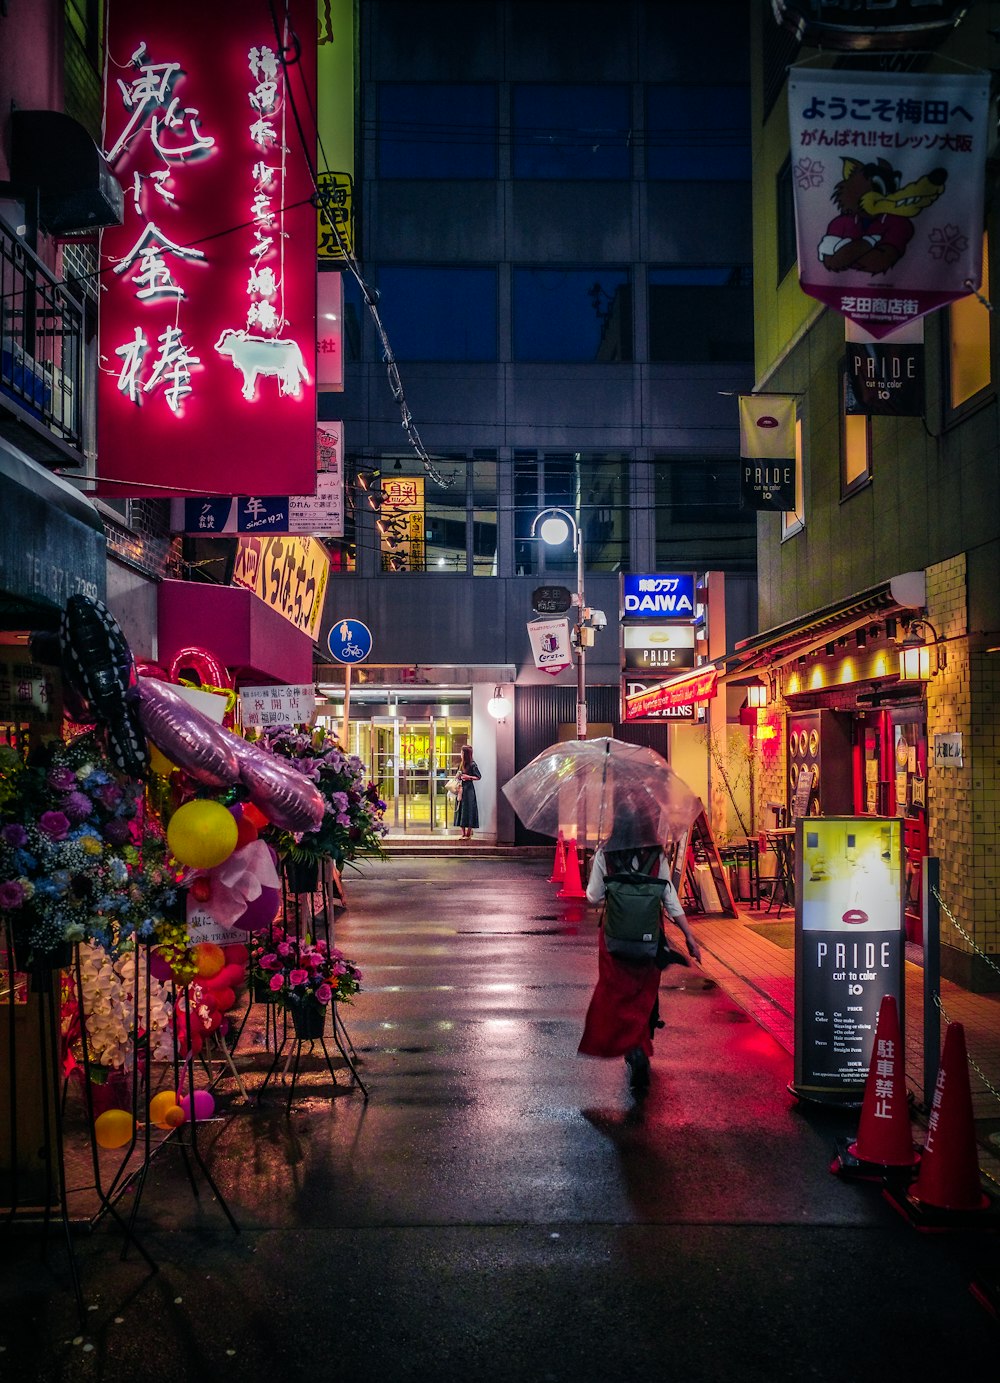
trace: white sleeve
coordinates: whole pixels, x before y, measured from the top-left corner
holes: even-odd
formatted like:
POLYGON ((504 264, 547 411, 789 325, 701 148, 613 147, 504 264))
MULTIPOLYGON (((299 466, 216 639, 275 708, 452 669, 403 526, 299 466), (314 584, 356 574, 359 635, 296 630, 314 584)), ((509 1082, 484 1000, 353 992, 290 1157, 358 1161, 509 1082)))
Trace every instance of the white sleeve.
POLYGON ((672 919, 686 919, 675 888, 672 883, 670 863, 665 853, 661 853, 659 865, 658 877, 666 881, 667 886, 664 892, 663 903, 664 908, 672 919))
POLYGON ((605 899, 605 884, 606 866, 603 848, 598 848, 594 855, 586 891, 587 900, 592 904, 598 904, 605 899))

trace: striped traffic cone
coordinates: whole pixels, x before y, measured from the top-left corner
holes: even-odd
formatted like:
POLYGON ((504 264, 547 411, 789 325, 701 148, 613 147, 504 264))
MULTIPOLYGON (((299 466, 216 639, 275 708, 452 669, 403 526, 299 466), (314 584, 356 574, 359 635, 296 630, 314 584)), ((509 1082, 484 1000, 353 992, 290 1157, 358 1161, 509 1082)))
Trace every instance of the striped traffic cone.
POLYGON ((562 887, 556 896, 560 899, 584 899, 586 895, 582 887, 576 839, 571 839, 567 847, 565 867, 565 875, 562 887))
POLYGON ((950 1022, 947 1028, 918 1176, 904 1199, 894 1196, 886 1189, 887 1199, 906 1215, 917 1230, 934 1231, 982 1226, 990 1219, 982 1214, 991 1207, 991 1201, 983 1191, 979 1167, 964 1029, 962 1023, 950 1022))
POLYGON ((560 829, 557 838, 553 868, 553 872, 548 881, 549 883, 557 882, 561 884, 565 878, 566 866, 566 859, 563 833, 560 829))

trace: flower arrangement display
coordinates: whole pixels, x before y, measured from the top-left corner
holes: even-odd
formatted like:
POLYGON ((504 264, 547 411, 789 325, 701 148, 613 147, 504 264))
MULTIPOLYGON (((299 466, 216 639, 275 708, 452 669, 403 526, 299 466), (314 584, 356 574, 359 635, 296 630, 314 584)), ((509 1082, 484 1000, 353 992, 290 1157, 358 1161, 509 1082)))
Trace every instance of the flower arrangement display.
POLYGON ((91 940, 116 957, 132 936, 153 941, 183 905, 160 826, 144 811, 142 783, 115 774, 95 735, 89 732, 66 744, 57 742, 36 747, 25 761, 15 750, 0 746, 0 918, 10 924, 21 965, 56 955, 63 944, 91 940))
POLYGON ((272 726, 263 730, 262 745, 273 753, 291 761, 294 768, 315 784, 324 798, 326 810, 318 830, 295 834, 271 828, 264 834, 284 858, 302 864, 332 860, 338 868, 362 856, 382 856, 381 841, 388 829, 383 820, 386 805, 373 783, 367 781, 363 763, 358 757, 345 754, 336 740, 323 730, 294 729, 289 726, 272 726))
MULTIPOLYGON (((132 1038, 136 1026, 142 1032, 146 1024, 147 1006, 145 966, 137 967, 134 949, 126 950, 113 962, 100 947, 85 942, 80 948, 80 975, 82 983, 82 1004, 90 1063, 106 1071, 126 1067, 132 1052, 132 1038)), ((150 976, 148 1001, 150 1058, 155 1061, 169 1061, 173 1054, 173 1009, 166 987, 154 976, 150 976)), ((64 1032, 72 1057, 82 1062, 82 1035, 79 1022, 80 1006, 72 996, 64 1007, 64 1032)))
POLYGON ((332 1002, 349 1002, 361 988, 362 972, 336 948, 330 948, 324 940, 310 941, 276 929, 270 937, 253 943, 251 950, 251 975, 256 984, 266 986, 278 1004, 288 1008, 309 1007, 324 1009, 332 1002))

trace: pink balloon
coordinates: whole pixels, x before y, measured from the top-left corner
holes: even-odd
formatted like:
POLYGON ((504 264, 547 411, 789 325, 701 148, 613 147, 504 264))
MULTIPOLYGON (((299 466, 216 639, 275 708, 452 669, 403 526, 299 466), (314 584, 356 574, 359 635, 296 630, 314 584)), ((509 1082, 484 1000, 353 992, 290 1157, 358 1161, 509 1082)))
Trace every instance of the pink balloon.
POLYGON ((277 914, 282 893, 279 888, 263 887, 260 896, 249 903, 244 913, 233 921, 232 925, 236 928, 250 932, 263 931, 273 922, 277 914))
POLYGON ((151 679, 139 678, 139 715, 143 730, 165 757, 199 782, 211 787, 230 787, 239 779, 240 769, 234 747, 238 740, 189 704, 171 684, 151 679))
MULTIPOLYGON (((194 1092, 193 1102, 194 1106, 194 1113, 196 1120, 203 1121, 211 1118, 215 1111, 215 1101, 209 1091, 199 1089, 194 1092)), ((187 1119, 191 1119, 191 1096, 183 1096, 179 1102, 182 1109, 187 1119)))
POLYGON ((306 832, 317 829, 325 812, 325 799, 312 782, 280 757, 237 738, 235 742, 240 778, 249 791, 250 800, 279 828, 295 832, 306 832))

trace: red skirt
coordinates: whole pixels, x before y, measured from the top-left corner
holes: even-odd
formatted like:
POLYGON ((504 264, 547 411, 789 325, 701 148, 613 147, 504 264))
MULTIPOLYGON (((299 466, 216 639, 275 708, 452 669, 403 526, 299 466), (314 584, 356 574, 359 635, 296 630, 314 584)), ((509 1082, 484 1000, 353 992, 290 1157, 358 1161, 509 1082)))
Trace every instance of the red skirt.
POLYGON ((633 962, 613 957, 607 949, 602 928, 599 934, 598 979, 589 1004, 582 1038, 578 1050, 580 1054, 607 1058, 620 1057, 633 1048, 639 1047, 648 1055, 652 1054, 651 1020, 654 1020, 661 972, 655 962, 633 962))

